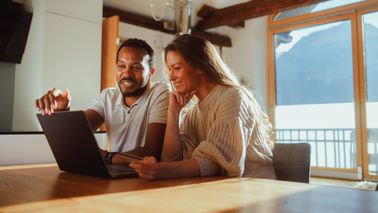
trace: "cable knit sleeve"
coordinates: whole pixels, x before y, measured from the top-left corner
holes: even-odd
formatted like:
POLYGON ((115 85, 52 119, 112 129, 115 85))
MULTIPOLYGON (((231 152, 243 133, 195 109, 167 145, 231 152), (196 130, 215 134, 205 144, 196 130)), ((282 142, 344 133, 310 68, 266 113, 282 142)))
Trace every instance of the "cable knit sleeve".
POLYGON ((211 107, 216 107, 214 114, 214 119, 209 126, 206 136, 206 140, 201 141, 197 147, 193 150, 192 157, 196 159, 200 166, 201 174, 203 176, 213 175, 217 173, 220 167, 226 171, 228 176, 242 176, 244 172, 246 155, 248 142, 252 134, 255 123, 250 109, 248 106, 248 97, 239 90, 234 88, 223 91, 222 97, 217 97, 222 101, 216 101, 217 104, 211 107))

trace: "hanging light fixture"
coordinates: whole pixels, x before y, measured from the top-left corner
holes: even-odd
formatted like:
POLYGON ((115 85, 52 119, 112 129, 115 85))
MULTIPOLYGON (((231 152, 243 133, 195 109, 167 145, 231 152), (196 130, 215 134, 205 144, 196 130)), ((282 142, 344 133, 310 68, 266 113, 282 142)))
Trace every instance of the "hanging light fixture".
POLYGON ((151 14, 154 20, 157 21, 161 21, 165 15, 165 11, 167 7, 174 10, 174 28, 177 35, 181 34, 190 33, 191 18, 192 8, 192 0, 174 0, 173 3, 167 1, 163 4, 161 4, 160 9, 160 13, 158 16, 155 14, 154 5, 153 3, 150 4, 151 14))

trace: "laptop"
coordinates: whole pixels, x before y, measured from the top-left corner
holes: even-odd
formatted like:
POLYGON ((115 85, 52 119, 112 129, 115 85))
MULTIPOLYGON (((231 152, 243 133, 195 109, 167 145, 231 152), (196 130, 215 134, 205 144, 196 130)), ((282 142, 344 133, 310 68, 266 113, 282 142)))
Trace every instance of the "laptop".
POLYGON ((85 115, 84 111, 66 111, 64 112, 56 112, 51 115, 43 115, 37 112, 37 117, 43 130, 60 170, 85 175, 110 178, 133 177, 138 176, 134 169, 125 165, 106 165, 102 156, 97 142, 90 125, 85 115))

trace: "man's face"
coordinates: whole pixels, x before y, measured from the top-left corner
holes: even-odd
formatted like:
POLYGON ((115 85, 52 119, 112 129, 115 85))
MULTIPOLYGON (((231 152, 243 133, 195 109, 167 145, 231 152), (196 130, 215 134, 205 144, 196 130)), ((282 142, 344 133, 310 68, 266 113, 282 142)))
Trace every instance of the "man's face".
POLYGON ((116 72, 118 85, 121 91, 125 97, 129 97, 140 96, 149 81, 150 77, 154 73, 154 68, 150 68, 148 61, 150 57, 144 49, 134 48, 129 47, 125 47, 120 50, 118 57, 116 72))

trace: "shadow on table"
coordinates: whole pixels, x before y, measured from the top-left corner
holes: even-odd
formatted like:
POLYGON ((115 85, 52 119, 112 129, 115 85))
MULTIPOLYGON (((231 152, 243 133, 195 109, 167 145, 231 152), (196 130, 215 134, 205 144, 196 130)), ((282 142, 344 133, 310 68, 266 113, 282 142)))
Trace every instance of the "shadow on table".
MULTIPOLYGON (((378 192, 344 188, 323 186, 324 187, 315 188, 296 193, 283 195, 275 199, 252 203, 236 208, 221 211, 218 213, 245 212, 249 212, 260 213, 271 212, 284 213, 288 212, 293 213, 300 213, 304 212, 309 213, 314 212, 331 213, 338 212, 349 213, 361 212, 372 213, 378 212, 378 192)), ((256 194, 251 196, 251 203, 253 200, 253 196, 260 196, 256 194)))

